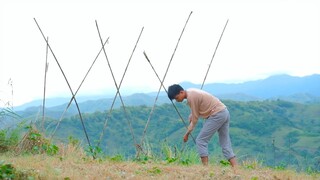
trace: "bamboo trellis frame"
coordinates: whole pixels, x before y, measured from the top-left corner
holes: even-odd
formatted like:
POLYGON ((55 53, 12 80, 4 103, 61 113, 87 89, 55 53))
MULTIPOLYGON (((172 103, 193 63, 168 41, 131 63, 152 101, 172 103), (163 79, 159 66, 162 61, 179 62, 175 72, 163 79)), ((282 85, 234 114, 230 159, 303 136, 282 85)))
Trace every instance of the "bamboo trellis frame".
MULTIPOLYGON (((68 109, 73 101, 75 102, 84 132, 89 146, 94 158, 95 158, 94 154, 86 128, 84 124, 80 109, 77 102, 76 97, 77 94, 100 54, 103 52, 108 64, 109 70, 112 76, 117 91, 114 96, 113 101, 105 120, 103 128, 97 146, 100 146, 103 137, 106 129, 108 120, 111 116, 115 101, 118 96, 119 96, 130 130, 134 143, 136 151, 138 157, 142 151, 143 153, 142 145, 143 145, 148 126, 150 122, 160 92, 162 88, 163 88, 167 94, 167 90, 164 85, 164 82, 181 38, 187 25, 191 15, 192 15, 192 11, 191 11, 186 21, 178 40, 164 75, 161 80, 157 72, 153 66, 145 52, 143 52, 145 57, 153 70, 158 79, 160 83, 160 86, 152 108, 151 110, 141 138, 140 144, 137 143, 129 117, 126 111, 125 105, 123 101, 122 97, 120 93, 120 89, 133 55, 136 49, 138 43, 142 34, 144 27, 143 26, 141 30, 137 40, 127 64, 119 84, 116 82, 106 51, 105 46, 109 38, 104 42, 103 42, 98 25, 97 21, 95 21, 98 34, 101 45, 101 48, 77 89, 74 93, 64 72, 48 41, 48 38, 45 38, 44 34, 35 18, 34 19, 43 37, 46 42, 47 49, 45 69, 44 88, 43 111, 42 126, 44 122, 45 99, 46 85, 46 75, 48 68, 48 51, 49 49, 61 71, 68 86, 72 96, 67 106, 61 116, 51 136, 51 140, 52 139, 65 113, 68 109)), ((221 40, 229 20, 227 20, 217 45, 214 52, 202 83, 201 88, 202 89, 204 85, 212 63, 221 40)), ((171 99, 171 102, 183 123, 186 128, 188 127, 182 116, 171 99)), ((194 142, 196 142, 194 138, 191 133, 194 142)))

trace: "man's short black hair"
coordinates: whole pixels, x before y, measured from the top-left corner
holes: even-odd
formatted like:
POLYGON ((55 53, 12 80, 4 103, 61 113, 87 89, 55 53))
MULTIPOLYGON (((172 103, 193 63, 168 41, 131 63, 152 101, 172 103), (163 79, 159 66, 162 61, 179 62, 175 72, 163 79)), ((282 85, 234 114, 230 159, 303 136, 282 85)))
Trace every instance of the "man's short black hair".
POLYGON ((180 92, 181 91, 185 90, 178 84, 174 84, 170 86, 169 85, 168 92, 168 96, 170 100, 171 100, 175 99, 176 95, 178 95, 180 92))

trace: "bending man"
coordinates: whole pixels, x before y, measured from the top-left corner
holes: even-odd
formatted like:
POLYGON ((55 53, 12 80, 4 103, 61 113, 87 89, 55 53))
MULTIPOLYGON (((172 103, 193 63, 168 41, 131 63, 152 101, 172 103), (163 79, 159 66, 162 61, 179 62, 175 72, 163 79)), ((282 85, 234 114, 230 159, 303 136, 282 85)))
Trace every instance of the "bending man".
POLYGON ((235 155, 232 149, 231 142, 229 134, 229 125, 230 117, 229 112, 225 105, 217 98, 209 93, 199 89, 192 89, 184 90, 179 84, 175 84, 168 87, 168 96, 170 100, 174 99, 178 102, 182 102, 186 98, 191 111, 189 118, 190 123, 187 131, 183 139, 187 143, 189 135, 194 128, 197 122, 199 117, 206 119, 201 130, 196 139, 196 143, 197 149, 201 159, 203 165, 208 165, 208 142, 217 131, 218 133, 220 146, 221 146, 223 155, 227 158, 233 168, 235 168, 237 164, 235 155))

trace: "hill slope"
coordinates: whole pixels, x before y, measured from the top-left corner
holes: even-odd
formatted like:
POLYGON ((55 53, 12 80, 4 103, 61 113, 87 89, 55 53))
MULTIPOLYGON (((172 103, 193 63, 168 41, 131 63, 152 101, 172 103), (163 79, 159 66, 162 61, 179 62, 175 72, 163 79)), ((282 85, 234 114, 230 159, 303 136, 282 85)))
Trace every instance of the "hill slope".
MULTIPOLYGON (((311 104, 307 105, 277 100, 278 101, 264 101, 246 102, 222 101, 227 105, 231 115, 230 131, 235 151, 238 152, 238 156, 247 159, 258 157, 268 165, 279 165, 283 163, 294 166, 298 165, 298 168, 305 168, 312 165, 320 169, 316 164, 317 158, 320 154, 320 118, 320 104, 311 104), (306 163, 305 158, 311 159, 306 163)), ((92 142, 101 141, 103 148, 107 154, 114 154, 121 153, 129 156, 135 154, 136 150, 134 144, 140 144, 143 136, 153 152, 159 152, 162 143, 167 143, 180 149, 184 146, 194 148, 194 143, 192 139, 186 144, 182 144, 182 137, 185 132, 184 124, 171 104, 163 104, 156 107, 150 119, 149 118, 151 107, 145 106, 134 106, 126 107, 126 114, 122 108, 114 109, 110 117, 108 112, 102 112, 86 113, 82 115, 87 132, 92 142), (130 129, 129 120, 133 130, 133 135, 130 129), (102 129, 107 124, 105 131, 102 129), (148 128, 146 128, 148 122, 148 128)), ((78 116, 73 116, 63 120, 60 124, 56 134, 58 139, 66 141, 69 136, 78 138, 86 142, 82 125, 78 116)), ((216 135, 212 140, 209 148, 213 155, 221 156, 220 149, 216 135)), ((177 104, 178 111, 184 118, 188 117, 189 109, 185 103, 177 104)), ((49 120, 45 124, 49 135, 55 127, 57 120, 49 120)), ((200 120, 193 134, 196 136, 204 121, 200 120)), ((187 124, 187 119, 183 121, 187 124)))

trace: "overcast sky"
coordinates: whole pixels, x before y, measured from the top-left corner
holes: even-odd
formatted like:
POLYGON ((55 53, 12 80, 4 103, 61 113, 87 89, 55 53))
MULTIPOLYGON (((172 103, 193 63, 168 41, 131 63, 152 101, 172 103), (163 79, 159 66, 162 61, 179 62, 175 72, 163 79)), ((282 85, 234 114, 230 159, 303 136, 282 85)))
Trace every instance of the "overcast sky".
MULTIPOLYGON (((143 50, 147 53, 153 65, 161 78, 164 74, 186 21, 191 11, 193 12, 179 43, 164 83, 166 87, 172 84, 187 81, 201 84, 203 80, 226 21, 229 21, 213 61, 206 83, 237 83, 265 78, 271 75, 280 74, 287 74, 297 76, 304 76, 314 74, 320 74, 320 4, 318 0, 272 0, 264 1, 260 0, 244 1, 187 1, 158 1, 162 3, 150 3, 150 1, 80 1, 51 1, 46 0, 36 1, 25 1, 5 0, 0 2, 0 96, 1 104, 11 100, 15 106, 43 96, 44 74, 46 55, 46 44, 34 20, 38 22, 65 74, 75 92, 101 47, 101 44, 95 23, 96 19, 104 42, 109 37, 109 42, 106 46, 106 51, 114 76, 119 83, 142 28, 144 28, 139 42, 130 63, 120 91, 141 92, 157 91, 160 84, 151 67, 143 55, 143 50)), ((101 53, 90 73, 79 92, 79 95, 90 94, 99 94, 105 92, 115 92, 116 89, 105 56, 101 53)), ((51 52, 48 52, 47 96, 71 96, 70 91, 51 52)))

